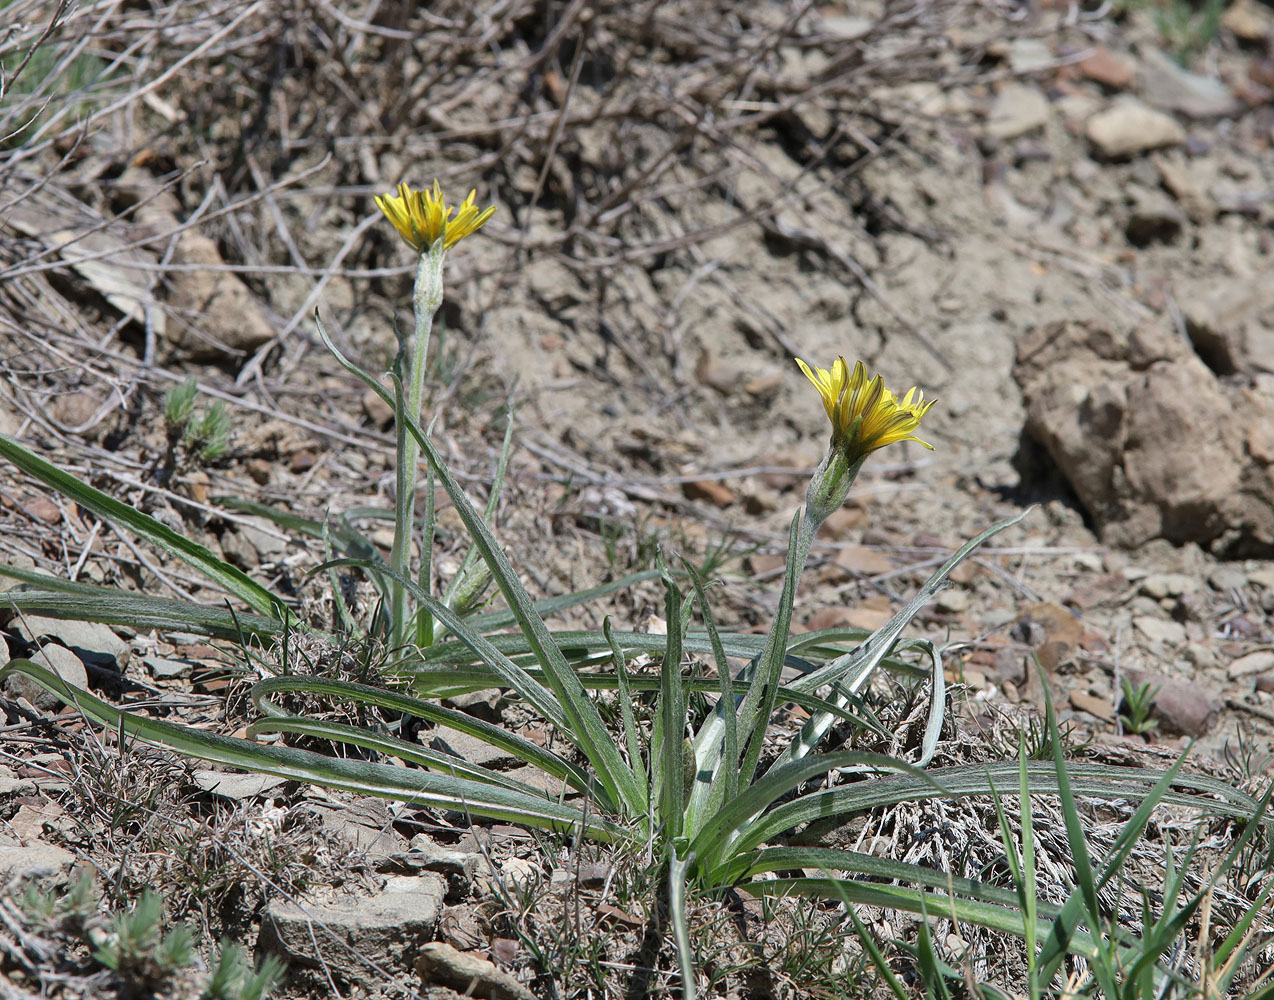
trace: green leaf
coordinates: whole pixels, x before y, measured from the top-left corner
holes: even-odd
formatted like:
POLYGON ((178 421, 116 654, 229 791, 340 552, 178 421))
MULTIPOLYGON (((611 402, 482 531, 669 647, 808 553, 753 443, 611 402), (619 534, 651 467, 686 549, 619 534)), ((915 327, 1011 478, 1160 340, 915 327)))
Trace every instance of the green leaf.
MULTIPOLYGON (((589 695, 555 644, 548 629, 493 534, 446 465, 436 448, 411 415, 401 412, 401 420, 417 442, 486 563, 542 669, 565 717, 565 724, 558 727, 581 748, 614 803, 621 803, 633 814, 645 798, 634 772, 626 765, 589 695)), ((348 361, 334 345, 320 321, 317 326, 321 337, 338 362, 393 406, 393 401, 380 382, 348 361)), ((437 610, 437 604, 430 609, 445 626, 460 634, 437 610)), ((420 587, 415 587, 417 600, 421 600, 420 587)))
POLYGON ((95 622, 137 629, 184 632, 235 641, 247 636, 273 638, 283 633, 285 626, 277 619, 246 613, 236 614, 224 608, 193 604, 187 601, 147 596, 103 587, 59 593, 35 591, 9 591, 0 598, 0 606, 59 620, 95 622))
POLYGON ((30 677, 90 719, 112 730, 152 745, 169 747, 188 756, 240 769, 367 795, 405 801, 420 807, 457 811, 530 827, 589 837, 601 841, 632 841, 632 835, 622 827, 581 808, 481 782, 398 766, 329 757, 304 750, 259 744, 123 712, 83 690, 67 685, 60 677, 30 661, 17 659, 0 669, 0 679, 17 672, 30 677))
POLYGON ((41 458, 10 439, 0 435, 0 454, 24 472, 107 521, 127 529, 162 551, 181 560, 260 614, 280 621, 287 620, 290 614, 282 600, 241 571, 217 558, 206 548, 186 538, 155 519, 92 487, 41 458))
MULTIPOLYGON (((946 792, 942 785, 912 765, 884 755, 852 751, 812 755, 767 773, 762 779, 741 790, 735 798, 725 803, 704 823, 692 841, 692 849, 709 868, 715 867, 726 857, 728 849, 735 854, 740 848, 731 848, 737 830, 749 848, 763 841, 748 834, 764 820, 754 820, 780 798, 810 779, 833 770, 851 767, 883 771, 900 771, 930 786, 934 794, 940 795, 946 792)), ((812 796, 803 796, 786 805, 795 807, 812 796)))
POLYGON ((665 589, 665 619, 667 624, 664 656, 660 671, 659 711, 661 723, 659 806, 659 821, 663 825, 665 838, 670 842, 681 836, 684 817, 685 786, 683 761, 686 723, 686 701, 681 682, 681 664, 684 609, 680 592, 665 566, 662 555, 657 555, 657 562, 665 589))
MULTIPOLYGON (((462 712, 430 702, 373 686, 327 678, 288 675, 263 679, 253 686, 249 695, 258 709, 272 720, 295 720, 296 716, 284 710, 271 700, 276 695, 287 693, 317 694, 344 701, 376 706, 408 716, 415 716, 475 737, 564 781, 577 790, 595 797, 602 791, 586 772, 558 755, 515 733, 462 712)), ((255 722, 249 728, 249 736, 275 728, 275 722, 255 722)))

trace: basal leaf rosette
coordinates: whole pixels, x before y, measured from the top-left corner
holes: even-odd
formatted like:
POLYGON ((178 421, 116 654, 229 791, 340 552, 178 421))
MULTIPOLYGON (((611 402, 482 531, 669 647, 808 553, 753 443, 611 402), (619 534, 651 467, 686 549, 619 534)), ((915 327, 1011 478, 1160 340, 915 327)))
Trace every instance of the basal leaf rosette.
POLYGON ((925 401, 923 392, 914 386, 900 398, 884 386, 883 379, 878 373, 869 379, 864 364, 857 360, 851 369, 843 356, 837 358, 829 369, 813 368, 800 358, 794 360, 819 393, 832 426, 830 449, 812 479, 807 494, 807 513, 818 524, 842 505, 853 481, 867 456, 876 450, 898 442, 914 441, 931 450, 933 446, 914 435, 921 420, 937 400, 925 401))

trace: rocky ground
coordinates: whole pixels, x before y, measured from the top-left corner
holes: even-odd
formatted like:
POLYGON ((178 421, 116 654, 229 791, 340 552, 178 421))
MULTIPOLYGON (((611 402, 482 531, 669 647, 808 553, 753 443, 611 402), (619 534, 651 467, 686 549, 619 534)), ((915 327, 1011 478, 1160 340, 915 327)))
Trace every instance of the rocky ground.
MULTIPOLYGON (((276 585, 298 586, 319 554, 259 518, 217 505, 228 494, 311 515, 386 502, 393 485, 389 412, 327 356, 313 329, 317 306, 340 347, 378 371, 394 356, 394 322, 410 324, 407 255, 370 201, 403 178, 499 206, 494 221, 452 253, 428 404, 440 443, 475 492, 483 495, 511 411, 516 445, 498 531, 534 591, 561 594, 651 564, 656 543, 701 559, 727 541, 717 619, 732 628, 763 625, 776 601, 787 524, 827 438, 820 402, 792 362, 861 358, 897 391, 915 384, 939 399, 921 432, 936 450, 899 445, 872 458, 846 507, 824 529, 798 599, 796 629, 881 625, 945 556, 986 525, 1038 503, 1021 527, 996 539, 917 620, 917 633, 964 643, 947 664, 959 710, 972 720, 1043 706, 1036 656, 1067 720, 1112 752, 1174 753, 1192 741, 1202 766, 1264 775, 1274 720, 1274 9, 1254 0, 1229 5, 939 3, 713 4, 447 6, 429 14, 398 3, 338 13, 322 4, 157 7, 153 24, 106 3, 93 64, 50 65, 50 77, 87 76, 86 92, 63 89, 25 132, 10 99, 0 154, 0 428, 276 585), (224 457, 166 465, 162 397, 188 373, 230 409, 234 431, 224 457), (1149 717, 1133 719, 1125 684, 1156 692, 1149 717)), ((374 914, 362 907, 356 946, 400 975, 407 951, 442 968, 491 959, 489 995, 525 996, 533 961, 482 907, 453 905, 482 874, 483 846, 456 831, 411 842, 382 815, 338 816, 310 798, 282 824, 273 790, 143 755, 99 796, 176 807, 185 788, 223 828, 223 865, 245 878, 270 823, 325 873, 305 890, 363 881, 378 887, 374 914), (352 837, 359 865, 330 862, 352 837)), ((5 631, 14 656, 40 641, 66 675, 111 696, 123 675, 172 710, 211 725, 242 726, 233 653, 187 637, 14 618, 5 631)), ((65 798, 78 777, 42 725, 57 706, 11 688, 1 781, 7 871, 110 856, 127 826, 65 798)), ((6 562, 67 577, 217 600, 181 570, 14 474, 0 475, 0 549, 6 562)), ((288 955, 310 953, 285 891, 238 922, 288 955)), ((53 5, 16 3, 3 65, 40 39, 53 5)), ((636 588, 602 610, 641 626, 662 606, 655 588, 636 588)), ((73 8, 43 41, 68 47, 88 29, 89 7, 73 8)), ((331 946, 325 976, 368 982, 331 946)), ((129 859, 118 880, 145 886, 152 860, 129 859)), ((305 882, 291 857, 269 871, 284 889, 305 882)), ((631 935, 641 917, 615 905, 608 927, 631 935)), ((448 547, 435 560, 443 582, 459 563, 448 547)), ((341 927, 343 896, 332 896, 329 923, 341 927)))

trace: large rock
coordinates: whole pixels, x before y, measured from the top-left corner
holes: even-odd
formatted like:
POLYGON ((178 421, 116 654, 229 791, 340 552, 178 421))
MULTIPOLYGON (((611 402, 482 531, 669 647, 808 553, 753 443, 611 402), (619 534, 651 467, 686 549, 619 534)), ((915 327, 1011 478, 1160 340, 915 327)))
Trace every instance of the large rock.
POLYGON ((167 273, 164 288, 168 326, 165 342, 172 358, 214 362, 241 361, 274 337, 274 330, 265 309, 238 275, 222 269, 226 265, 214 240, 195 229, 180 229, 182 212, 177 198, 142 167, 129 167, 118 181, 119 190, 138 199, 135 220, 143 227, 159 233, 178 232, 170 261, 177 268, 167 273))
POLYGON ((1046 448, 1090 514, 1105 543, 1132 547, 1159 536, 1176 543, 1197 542, 1223 555, 1262 557, 1274 552, 1274 398, 1249 388, 1224 386, 1179 338, 1147 326, 1122 336, 1100 326, 1062 322, 1038 328, 1021 340, 1014 374, 1023 391, 1028 411, 1026 432, 1046 448))
POLYGON ((441 911, 446 888, 442 878, 430 872, 415 876, 391 876, 381 891, 372 896, 332 895, 322 890, 298 900, 273 900, 265 907, 259 940, 262 947, 305 965, 328 965, 353 982, 375 982, 376 972, 367 964, 367 960, 395 969, 411 965, 431 939, 441 911))

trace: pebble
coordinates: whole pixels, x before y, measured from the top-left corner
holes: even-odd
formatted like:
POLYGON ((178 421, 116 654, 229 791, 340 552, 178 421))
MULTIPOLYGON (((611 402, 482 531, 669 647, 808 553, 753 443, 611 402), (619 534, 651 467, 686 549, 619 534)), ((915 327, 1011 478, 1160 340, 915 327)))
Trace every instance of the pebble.
POLYGON ((1156 599, 1161 599, 1171 597, 1175 598, 1199 590, 1199 581, 1191 576, 1179 573, 1153 573, 1141 579, 1138 592, 1156 599))
POLYGON ((940 593, 935 600, 935 608, 941 612, 951 614, 960 614, 966 612, 972 603, 968 591, 949 588, 940 593))
POLYGON ((1136 199, 1125 226, 1125 235, 1134 246, 1145 247, 1155 243, 1170 243, 1175 241, 1185 227, 1186 219, 1181 209, 1165 195, 1159 192, 1142 192, 1136 199))
POLYGON ((31 640, 46 636, 55 637, 65 646, 80 653, 82 658, 87 662, 123 669, 127 665, 132 654, 132 648, 105 624, 84 621, 52 619, 36 615, 25 615, 12 625, 22 637, 31 640), (114 664, 108 663, 113 658, 114 664))
POLYGON ((1155 678, 1147 678, 1152 685, 1159 688, 1155 695, 1152 709, 1154 717, 1159 720, 1161 729, 1165 734, 1198 737, 1207 733, 1224 704, 1216 694, 1203 689, 1198 684, 1155 678))
POLYGON ((1073 707, 1077 710, 1086 712, 1104 721, 1113 722, 1115 718, 1115 713, 1108 698, 1094 695, 1080 691, 1072 691, 1069 695, 1069 699, 1073 707))
POLYGON ((505 972, 490 961, 472 952, 462 952, 443 942, 430 942, 423 947, 415 966, 424 986, 444 986, 468 996, 486 998, 490 1000, 535 1000, 534 994, 509 973, 505 972))
POLYGON ((1186 645, 1184 652, 1184 659, 1197 670, 1204 673, 1212 672, 1218 665, 1218 659, 1215 650, 1208 644, 1200 642, 1191 642, 1186 645))
MULTIPOLYGON (((51 670, 67 684, 82 689, 87 689, 88 683, 86 667, 79 657, 69 649, 55 643, 49 643, 40 649, 33 652, 27 658, 37 665, 51 670)), ((14 698, 24 698, 35 707, 44 711, 54 711, 64 703, 59 697, 25 674, 14 673, 4 679, 4 690, 14 698)))
POLYGON ((1223 14, 1220 22, 1222 27, 1229 31, 1240 41, 1255 43, 1267 41, 1274 33, 1274 14, 1266 7, 1254 0, 1235 0, 1223 14))
POLYGON ((1229 566, 1221 566, 1211 572, 1208 577, 1208 581, 1215 590, 1222 593, 1243 589, 1247 584, 1249 576, 1240 570, 1229 566))
POLYGON ((705 501, 719 508, 725 508, 735 504, 735 497, 731 490, 719 481, 709 480, 687 482, 682 484, 682 493, 690 501, 705 501))
POLYGON ((1010 83, 998 94, 990 109, 985 129, 986 134, 992 138, 1005 141, 1015 139, 1045 126, 1048 122, 1050 110, 1047 98, 1037 88, 1017 83, 1010 83))
POLYGON ((1087 78, 1105 87, 1116 90, 1123 90, 1132 86, 1135 80, 1135 69, 1131 62, 1124 58, 1116 55, 1103 46, 1098 46, 1088 57, 1076 64, 1076 69, 1087 78))
POLYGON ((1153 642, 1159 642, 1172 645, 1183 643, 1188 638, 1183 624, 1147 615, 1142 615, 1133 618, 1133 625, 1148 639, 1153 642))
POLYGON ((1030 37, 1013 39, 1008 46, 1007 56, 1010 67, 1016 73, 1030 73, 1045 69, 1053 65, 1055 57, 1049 45, 1042 40, 1030 37))
POLYGON ((1241 109, 1241 104, 1224 82, 1186 70, 1170 57, 1154 49, 1142 50, 1142 91, 1149 102, 1157 107, 1184 115, 1193 119, 1211 119, 1237 114, 1241 109))
POLYGON ((847 546, 839 551, 835 558, 836 565, 854 574, 861 574, 867 576, 876 576, 892 572, 896 568, 892 561, 882 552, 865 546, 847 546))
POLYGON ((1245 655, 1234 660, 1227 666, 1227 675, 1231 680, 1235 680, 1252 675, 1274 671, 1274 650, 1259 650, 1245 655))
POLYGON ((1134 98, 1127 97, 1121 99, 1105 110, 1094 115, 1086 122, 1086 136, 1098 154, 1109 160, 1126 159, 1157 149, 1181 145, 1185 140, 1186 134, 1183 128, 1170 116, 1147 106, 1134 98))
POLYGON ((542 872, 539 866, 531 859, 515 858, 508 858, 501 866, 500 873, 509 888, 526 886, 542 877, 542 872))

